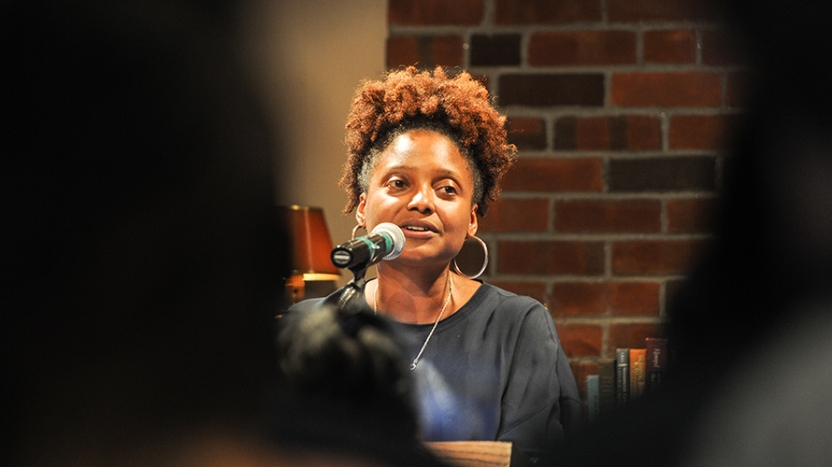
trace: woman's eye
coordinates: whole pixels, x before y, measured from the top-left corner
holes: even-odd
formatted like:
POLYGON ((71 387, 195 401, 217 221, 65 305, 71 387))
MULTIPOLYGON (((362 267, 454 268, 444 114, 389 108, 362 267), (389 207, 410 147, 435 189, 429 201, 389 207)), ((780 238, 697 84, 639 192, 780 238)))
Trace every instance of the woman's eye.
POLYGON ((444 186, 440 188, 440 191, 446 194, 456 194, 457 192, 456 188, 452 186, 444 186))
POLYGON ((404 188, 406 185, 404 181, 399 179, 393 179, 388 182, 388 185, 392 188, 404 188))

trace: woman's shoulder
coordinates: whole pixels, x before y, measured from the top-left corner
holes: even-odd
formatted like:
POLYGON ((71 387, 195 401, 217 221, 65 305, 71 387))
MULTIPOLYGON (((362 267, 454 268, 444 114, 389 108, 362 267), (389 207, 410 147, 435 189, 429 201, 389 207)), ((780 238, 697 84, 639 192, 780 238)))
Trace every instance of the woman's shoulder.
POLYGON ((507 290, 493 284, 483 282, 481 288, 486 295, 500 302, 507 302, 512 305, 525 304, 531 306, 536 305, 542 307, 544 306, 537 300, 529 296, 517 294, 517 293, 507 290))
POLYGON ((542 303, 532 297, 518 294, 494 285, 483 282, 475 298, 479 297, 475 306, 467 313, 470 319, 489 329, 498 329, 500 334, 511 335, 518 333, 531 333, 535 335, 543 333, 551 336, 553 324, 552 318, 548 311, 542 303))
POLYGON ((548 314, 544 305, 534 298, 524 295, 518 294, 489 283, 483 282, 478 292, 481 296, 480 305, 484 307, 492 308, 495 313, 508 313, 516 314, 521 311, 524 315, 531 313, 531 314, 542 312, 548 314))

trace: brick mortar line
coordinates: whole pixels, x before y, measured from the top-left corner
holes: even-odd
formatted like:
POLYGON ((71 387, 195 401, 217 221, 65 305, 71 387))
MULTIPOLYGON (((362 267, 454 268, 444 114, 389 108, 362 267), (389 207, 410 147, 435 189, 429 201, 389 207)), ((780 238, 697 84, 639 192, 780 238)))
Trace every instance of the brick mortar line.
POLYGON ((596 356, 583 356, 573 357, 567 356, 567 359, 570 364, 582 365, 583 364, 594 364, 598 363, 598 360, 604 358, 613 358, 612 356, 608 357, 605 357, 606 353, 602 353, 602 355, 596 356))
POLYGON ((659 276, 641 275, 623 276, 625 275, 612 276, 612 279, 608 279, 603 276, 597 275, 578 275, 572 274, 550 275, 532 275, 510 274, 501 274, 497 273, 487 277, 487 281, 526 282, 543 282, 550 283, 581 282, 585 281, 590 282, 666 282, 686 279, 688 274, 671 274, 659 276))
POLYGON ((690 270, 686 270, 684 273, 679 273, 659 275, 637 274, 639 275, 614 275, 610 278, 599 275, 559 274, 537 274, 497 273, 485 277, 490 281, 523 282, 546 283, 581 282, 585 281, 592 282, 607 282, 611 281, 634 282, 670 282, 688 279, 690 270))
MULTIPOLYGON (((669 279, 663 277, 659 278, 652 276, 628 276, 612 276, 608 278, 600 276, 567 276, 563 275, 556 278, 547 280, 546 284, 557 284, 578 283, 587 284, 629 283, 659 283, 664 284, 671 281, 683 279, 687 277, 682 275, 669 279)), ((514 280, 510 282, 518 282, 514 280)))
MULTIPOLYGON (((498 103, 497 110, 509 117, 541 117, 550 116, 555 118, 564 117, 606 117, 629 116, 651 116, 656 118, 691 115, 696 116, 743 116, 749 111, 741 107, 664 107, 660 106, 642 107, 600 106, 595 107, 579 106, 560 106, 547 108, 543 106, 502 105, 498 103)), ((493 97, 499 98, 499 94, 493 93, 493 97)))
POLYGON ((611 193, 610 189, 610 185, 612 176, 611 163, 611 158, 609 154, 606 154, 599 156, 601 159, 601 168, 602 172, 601 176, 602 182, 602 187, 601 192, 606 194, 607 193, 611 193))
MULTIPOLYGON (((595 277, 578 276, 571 278, 559 277, 555 279, 547 281, 548 284, 560 284, 573 283, 596 284, 621 283, 631 284, 632 283, 659 283, 663 284, 669 281, 678 279, 663 279, 659 280, 654 277, 640 276, 631 279, 627 276, 595 277)), ((680 278, 684 278, 686 276, 680 276, 680 278)))
POLYGON ((612 74, 605 66, 605 70, 603 74, 603 87, 604 91, 603 100, 603 108, 614 108, 612 101, 613 88, 612 83, 612 74))
MULTIPOLYGON (((550 113, 547 115, 545 115, 544 120, 545 127, 544 128, 546 139, 545 143, 547 151, 553 151, 557 137, 556 126, 557 116, 550 113)), ((524 152, 523 150, 518 152, 524 152)))
POLYGON ((602 282, 629 283, 660 283, 682 281, 686 280, 690 275, 692 270, 689 268, 683 273, 677 273, 673 274, 649 276, 643 275, 634 276, 622 275, 613 275, 608 278, 602 275, 536 275, 506 274, 493 274, 483 278, 489 282, 520 283, 551 284, 549 285, 580 282, 584 279, 592 283, 598 281, 602 282))
POLYGON ((595 279, 604 282, 665 282, 686 280, 690 275, 675 274, 677 275, 659 276, 635 276, 631 281, 630 276, 613 276, 615 280, 606 281, 602 276, 546 276, 546 279, 540 279, 541 276, 501 275, 495 275, 487 276, 482 278, 488 282, 534 283, 548 285, 553 285, 558 283, 579 282, 583 278, 590 280, 595 279))
POLYGON ((520 110, 524 112, 513 112, 507 113, 508 118, 525 116, 538 117, 551 116, 556 118, 561 117, 599 116, 604 117, 631 116, 650 116, 658 118, 682 115, 711 116, 741 116, 748 113, 747 109, 740 107, 661 107, 657 106, 647 107, 634 107, 604 106, 595 107, 561 106, 554 108, 510 105, 498 109, 520 110), (561 110, 570 109, 575 111, 561 110))
MULTIPOLYGON (((661 143, 662 151, 666 153, 671 151, 670 144, 670 120, 672 115, 667 111, 663 111, 659 113, 660 125, 661 143)), ((689 115, 687 112, 685 115, 689 115)))
POLYGON ((613 242, 634 241, 652 241, 657 240, 676 241, 709 240, 716 237, 711 233, 674 233, 660 232, 638 233, 576 232, 488 232, 489 235, 499 235, 499 240, 520 241, 575 241, 598 242, 609 241, 613 242))
POLYGON ((714 157, 725 155, 726 150, 700 149, 672 149, 664 151, 659 149, 655 150, 609 151, 583 151, 571 149, 557 149, 547 151, 543 150, 534 152, 527 150, 519 151, 517 155, 521 158, 548 158, 555 159, 608 157, 612 159, 625 159, 629 158, 638 159, 649 159, 661 158, 666 156, 675 157, 689 157, 693 156, 714 157))
POLYGON ((604 273, 603 278, 607 281, 611 280, 614 276, 613 269, 613 261, 612 242, 604 242, 604 273))
POLYGON ((695 62, 698 66, 702 64, 702 43, 703 29, 694 29, 695 45, 695 62))
POLYGON ((615 322, 612 324, 651 324, 661 320, 658 315, 619 315, 605 314, 583 315, 566 315, 560 314, 556 319, 560 321, 568 321, 572 324, 582 323, 591 324, 610 324, 610 320, 615 322))
POLYGON ((690 64, 670 64, 648 63, 643 65, 637 64, 611 64, 589 65, 529 65, 525 64, 517 65, 462 65, 472 74, 483 74, 487 71, 489 75, 518 74, 528 75, 577 74, 654 73, 684 73, 705 72, 717 74, 724 74, 749 70, 748 65, 712 65, 690 64))
POLYGON ((555 208, 555 201, 551 198, 547 198, 548 208, 547 206, 547 211, 549 215, 549 220, 547 224, 547 228, 549 232, 554 232, 558 214, 555 208))
POLYGON ((528 67, 529 53, 529 47, 531 40, 532 34, 528 33, 526 34, 522 34, 520 44, 521 48, 520 53, 520 63, 519 67, 528 67))
POLYGON ((654 316, 614 315, 590 316, 567 316, 559 315, 553 318, 555 324, 631 324, 657 324, 664 321, 658 315, 654 316))
POLYGON ((635 46, 636 48, 635 52, 636 56, 635 58, 638 65, 643 66, 645 65, 644 56, 644 28, 639 28, 636 32, 636 42, 635 46))
POLYGON ((596 193, 556 193, 546 192, 538 196, 525 194, 531 192, 509 191, 504 191, 500 196, 501 199, 523 200, 524 199, 545 199, 551 201, 594 200, 657 200, 662 201, 695 199, 710 200, 716 200, 722 196, 718 193, 714 192, 702 193, 698 192, 670 193, 664 193, 654 194, 641 192, 635 193, 602 192, 596 193))
MULTIPOLYGON (((604 355, 608 355, 610 352, 608 348, 611 336, 610 335, 610 326, 602 326, 601 329, 602 332, 601 337, 601 354, 599 358, 604 355)), ((557 326, 557 323, 554 324, 557 326)))
POLYGON ((484 2, 483 23, 486 25, 493 25, 495 20, 496 12, 495 0, 487 0, 484 2))
POLYGON ((420 33, 428 35, 468 32, 485 35, 523 34, 528 35, 536 33, 555 32, 616 31, 628 31, 632 32, 645 31, 655 31, 689 29, 700 31, 731 29, 731 24, 709 21, 661 21, 639 22, 608 22, 588 21, 557 24, 519 24, 499 25, 492 23, 483 22, 479 24, 463 25, 448 24, 426 25, 404 25, 387 23, 388 37, 399 35, 416 35, 420 33))
MULTIPOLYGON (((614 349, 610 352, 602 352, 602 354, 598 356, 583 356, 571 357, 567 355, 567 359, 570 364, 575 364, 579 365, 584 364, 593 364, 597 363, 599 359, 606 358, 614 360, 614 349)), ((605 339, 604 343, 608 342, 605 339)), ((579 384, 582 382, 578 382, 579 384)))

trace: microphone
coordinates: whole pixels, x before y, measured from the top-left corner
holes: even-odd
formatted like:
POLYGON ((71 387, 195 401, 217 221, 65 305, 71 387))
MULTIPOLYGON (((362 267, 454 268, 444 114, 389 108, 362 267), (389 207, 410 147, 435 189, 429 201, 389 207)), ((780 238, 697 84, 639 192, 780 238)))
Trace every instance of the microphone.
POLYGON ((331 261, 337 268, 364 269, 382 260, 391 260, 397 258, 403 250, 405 243, 405 238, 401 229, 393 223, 381 223, 375 227, 369 235, 355 238, 334 248, 331 253, 331 261))

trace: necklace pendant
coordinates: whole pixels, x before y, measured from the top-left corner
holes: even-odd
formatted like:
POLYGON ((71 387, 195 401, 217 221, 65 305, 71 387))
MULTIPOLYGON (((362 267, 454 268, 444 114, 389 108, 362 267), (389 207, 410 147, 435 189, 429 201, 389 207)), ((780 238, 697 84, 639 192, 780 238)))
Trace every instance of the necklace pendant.
MULTIPOLYGON (((451 274, 449 271, 448 276, 448 295, 429 333, 416 357, 409 367, 411 371, 415 370, 416 366, 426 347, 438 325, 447 307, 451 300, 453 293, 453 283, 451 279, 451 274)), ((377 315, 377 310, 378 284, 374 292, 373 305, 373 310, 377 315)))

